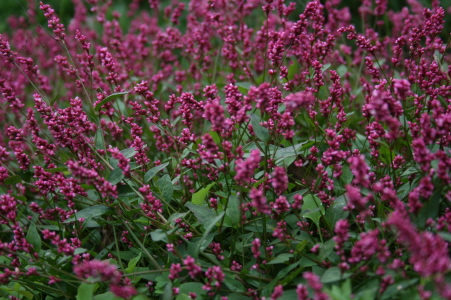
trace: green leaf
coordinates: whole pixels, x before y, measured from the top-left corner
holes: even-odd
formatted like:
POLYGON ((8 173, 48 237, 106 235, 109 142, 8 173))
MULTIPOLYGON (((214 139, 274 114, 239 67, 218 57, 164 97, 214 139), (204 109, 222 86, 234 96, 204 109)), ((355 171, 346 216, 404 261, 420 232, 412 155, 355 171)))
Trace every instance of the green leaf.
POLYGON ((161 165, 155 167, 149 170, 144 176, 144 183, 146 183, 150 181, 157 173, 166 167, 169 163, 170 162, 168 162, 161 165))
POLYGON ((260 120, 256 115, 252 114, 251 117, 251 124, 254 132, 257 137, 258 138, 262 141, 264 142, 268 142, 270 138, 270 135, 268 129, 260 125, 260 120))
POLYGON ((4 184, 7 185, 21 183, 22 181, 22 180, 21 176, 17 175, 16 175, 8 177, 4 180, 4 184))
POLYGON ((346 66, 344 65, 340 65, 337 69, 337 71, 336 69, 338 75, 341 77, 342 77, 346 74, 348 70, 346 66))
POLYGON ((167 283, 164 289, 164 292, 162 296, 162 300, 172 300, 173 298, 173 293, 172 282, 168 282, 170 283, 167 283))
POLYGON ((282 253, 266 264, 270 265, 273 264, 281 264, 286 262, 290 260, 289 259, 293 257, 293 254, 287 253, 282 253))
POLYGON ((93 294, 98 287, 98 283, 94 284, 83 283, 79 286, 76 298, 78 300, 89 300, 93 299, 93 294))
POLYGON ((328 69, 329 69, 331 65, 332 64, 328 63, 324 65, 323 66, 321 69, 322 72, 324 72, 328 69))
POLYGON ((226 214, 231 220, 234 225, 239 225, 241 221, 241 215, 240 204, 238 198, 234 195, 230 195, 228 200, 227 211, 226 209, 226 214))
POLYGON ((113 300, 115 299, 115 295, 111 292, 107 292, 99 295, 94 296, 93 300, 113 300))
POLYGON ((337 267, 331 267, 325 271, 321 277, 321 282, 324 283, 330 283, 342 280, 348 278, 352 275, 351 273, 347 273, 341 274, 341 270, 337 267))
POLYGON ((410 167, 406 169, 401 175, 401 177, 407 177, 412 174, 415 174, 420 172, 420 169, 416 167, 410 167))
POLYGON ((433 219, 438 215, 441 201, 442 200, 441 196, 442 192, 440 187, 440 189, 436 190, 432 196, 429 200, 423 207, 419 213, 416 222, 418 227, 423 227, 429 218, 433 219))
POLYGON ((57 167, 59 168, 55 168, 45 169, 46 172, 53 173, 60 172, 64 172, 68 171, 68 168, 66 167, 57 167))
POLYGON ((337 285, 333 285, 331 289, 327 290, 326 291, 329 296, 334 300, 346 300, 351 299, 351 288, 350 281, 348 278, 348 280, 344 282, 341 288, 337 285))
POLYGON ((134 147, 126 149, 125 149, 121 151, 120 151, 124 156, 124 157, 128 159, 133 157, 137 152, 134 147))
MULTIPOLYGON (((276 151, 274 155, 274 159, 286 158, 289 157, 299 155, 299 151, 302 147, 304 145, 308 143, 308 141, 304 141, 293 146, 288 146, 285 148, 280 148, 276 151)), ((274 151, 270 151, 271 156, 273 152, 274 151)))
POLYGON ((402 281, 403 282, 397 282, 394 284, 388 287, 384 293, 382 295, 382 300, 389 299, 394 299, 394 297, 393 296, 401 291, 405 290, 406 288, 415 284, 417 284, 418 280, 419 279, 415 278, 414 279, 402 281))
POLYGON ((296 262, 285 267, 281 270, 278 273, 276 278, 283 278, 294 269, 299 266, 299 261, 296 262))
POLYGON ((49 103, 49 106, 53 107, 53 105, 60 97, 60 95, 58 94, 56 94, 49 103))
POLYGON ((288 80, 292 80, 293 79, 295 74, 299 72, 299 63, 296 61, 294 61, 288 68, 288 73, 287 78, 288 80))
POLYGON ((192 203, 199 205, 203 203, 206 196, 211 188, 211 187, 215 185, 215 183, 211 183, 206 187, 200 190, 192 195, 192 203))
POLYGON ((243 284, 239 281, 235 279, 234 275, 231 274, 227 274, 224 280, 225 285, 233 292, 245 292, 246 290, 243 284))
POLYGON ((344 185, 350 184, 353 178, 353 175, 349 167, 350 166, 345 165, 342 169, 342 175, 340 177, 343 181, 344 185))
POLYGON ((298 276, 304 269, 305 268, 301 266, 280 281, 280 284, 284 285, 291 284, 294 279, 298 277, 298 276))
POLYGON ((157 242, 158 241, 167 241, 167 237, 166 232, 161 229, 156 229, 150 233, 151 236, 153 241, 157 242))
POLYGON ((95 135, 95 145, 97 149, 105 149, 105 146, 103 136, 103 130, 100 128, 98 128, 95 135))
POLYGON ((186 214, 187 216, 187 212, 183 213, 175 213, 171 214, 169 218, 167 220, 169 223, 175 221, 176 219, 183 218, 186 214))
POLYGON ((289 300, 298 299, 297 297, 297 293, 295 289, 292 289, 284 291, 282 296, 277 299, 279 300, 289 300))
POLYGON ((26 238, 27 242, 32 245, 35 252, 39 253, 41 249, 42 243, 41 238, 36 228, 36 225, 32 223, 29 227, 26 238))
POLYGON ((104 99, 95 106, 95 111, 99 111, 103 105, 121 96, 128 94, 130 92, 117 92, 119 93, 114 93, 110 95, 104 99))
POLYGON ((77 219, 84 218, 85 220, 97 217, 102 215, 111 210, 109 207, 102 205, 95 205, 82 210, 76 213, 76 217, 73 217, 68 219, 63 223, 68 223, 76 221, 77 219))
POLYGON ((115 169, 111 171, 109 175, 108 180, 112 185, 115 185, 121 181, 124 177, 123 170, 118 167, 115 168, 115 169))
POLYGON ((335 246, 335 241, 332 239, 328 240, 328 241, 321 245, 318 257, 318 261, 322 261, 326 259, 332 253, 335 246))
POLYGON ((162 177, 156 182, 157 187, 159 188, 163 197, 167 202, 171 201, 173 194, 174 191, 172 183, 169 175, 167 174, 162 177))
POLYGON ((321 201, 316 195, 309 194, 304 197, 303 202, 304 200, 302 207, 302 216, 311 219, 319 228, 319 223, 321 216, 325 214, 324 213, 325 211, 321 201))
POLYGON ((194 258, 198 258, 197 257, 200 251, 200 249, 203 244, 204 240, 206 240, 208 237, 210 232, 216 224, 216 223, 220 222, 225 213, 224 212, 220 212, 216 218, 208 220, 203 224, 205 229, 204 233, 201 239, 197 242, 197 246, 194 254, 194 258))
POLYGON ((141 257, 141 252, 139 255, 129 261, 128 266, 125 270, 126 273, 133 273, 137 264, 139 261, 141 257))
POLYGON ((333 229, 335 226, 336 222, 340 219, 345 219, 348 217, 349 213, 346 209, 345 211, 344 208, 347 204, 345 198, 342 194, 341 196, 337 197, 331 206, 327 209, 325 217, 327 223, 328 223, 329 227, 333 229))
POLYGON ((439 234, 438 235, 444 240, 449 243, 451 242, 451 233, 442 231, 437 233, 439 234))
POLYGON ((205 294, 206 292, 206 291, 202 289, 203 285, 202 283, 196 282, 188 282, 181 284, 179 288, 180 293, 186 294, 191 293, 189 292, 195 293, 198 295, 205 294))
POLYGON ((204 224, 207 220, 215 217, 216 216, 216 212, 214 210, 207 207, 203 206, 196 205, 188 201, 185 205, 189 210, 193 212, 197 219, 200 224, 204 224))
POLYGON ((234 84, 236 85, 234 86, 237 86, 239 91, 243 94, 247 94, 248 91, 252 85, 251 83, 247 82, 238 82, 234 84))

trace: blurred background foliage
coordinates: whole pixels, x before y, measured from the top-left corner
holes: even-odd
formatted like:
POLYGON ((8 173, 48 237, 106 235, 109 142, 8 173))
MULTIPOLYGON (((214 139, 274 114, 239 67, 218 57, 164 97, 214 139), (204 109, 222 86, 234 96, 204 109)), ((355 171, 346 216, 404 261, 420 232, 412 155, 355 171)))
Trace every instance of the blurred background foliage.
MULTIPOLYGON (((8 19, 11 16, 26 16, 27 6, 34 5, 38 8, 40 0, 0 0, 0 32, 9 32, 8 19)), ((50 4, 64 24, 67 25, 75 14, 74 7, 71 0, 42 0, 46 4, 50 4)), ((123 29, 127 30, 129 24, 131 19, 127 16, 128 6, 132 0, 113 0, 112 9, 106 17, 111 19, 111 12, 114 11, 121 13, 120 23, 123 29)), ((357 31, 361 32, 362 28, 362 21, 358 9, 363 0, 342 0, 340 7, 349 7, 352 18, 352 22, 356 27, 357 31)), ((293 21, 299 14, 303 12, 305 6, 310 0, 285 0, 286 4, 293 1, 297 3, 297 9, 292 15, 293 21)), ((408 4, 406 0, 388 0, 388 8, 395 11, 399 11, 408 4)), ((447 40, 451 31, 451 14, 446 14, 445 32, 442 37, 447 40)), ((47 28, 47 23, 43 14, 38 14, 36 22, 47 28)), ((389 27, 377 29, 382 36, 391 34, 389 27)), ((141 0, 141 9, 150 11, 149 5, 147 0, 141 0)), ((441 0, 440 3, 445 9, 451 6, 451 0, 441 0)), ((175 0, 161 0, 161 7, 167 7, 175 0)), ((431 0, 417 0, 427 7, 431 7, 431 0)), ((177 0, 175 1, 188 3, 190 0, 177 0)), ((180 29, 184 32, 183 23, 180 29)), ((324 4, 327 0, 320 0, 324 4)), ((102 3, 105 1, 98 1, 102 3)))

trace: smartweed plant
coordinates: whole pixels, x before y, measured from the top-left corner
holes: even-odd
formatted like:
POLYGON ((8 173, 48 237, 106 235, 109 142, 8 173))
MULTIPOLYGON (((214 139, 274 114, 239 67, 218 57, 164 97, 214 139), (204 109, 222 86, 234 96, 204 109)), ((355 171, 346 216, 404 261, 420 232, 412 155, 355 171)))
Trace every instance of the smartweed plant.
POLYGON ((0 35, 0 128, 0 266, 0 299, 178 299, 241 299, 451 299, 450 248, 451 237, 451 76, 448 32, 444 31, 446 10, 435 0, 427 7, 414 0, 400 10, 391 10, 387 0, 361 1, 359 26, 352 25, 351 10, 336 0, 287 3, 282 0, 252 0, 132 1, 126 12, 114 11, 112 1, 72 0, 76 13, 66 27, 47 3, 28 1, 26 17, 9 17, 8 33, 0 35), (38 22, 44 15, 48 23, 38 22))

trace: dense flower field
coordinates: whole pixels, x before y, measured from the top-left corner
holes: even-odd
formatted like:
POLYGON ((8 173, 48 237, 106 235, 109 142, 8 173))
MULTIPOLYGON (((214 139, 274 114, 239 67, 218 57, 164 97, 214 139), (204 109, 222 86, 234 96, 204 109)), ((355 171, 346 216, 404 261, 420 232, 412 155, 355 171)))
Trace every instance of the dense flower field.
POLYGON ((132 1, 127 12, 128 24, 112 6, 112 0, 72 0, 76 14, 66 27, 49 5, 30 0, 26 17, 9 17, 9 31, 0 36, 0 183, 0 299, 140 299, 219 299, 223 300, 266 299, 451 299, 451 264, 449 246, 451 239, 451 75, 450 36, 444 29, 446 9, 436 0, 427 8, 415 0, 407 0, 408 6, 397 12, 388 8, 388 0, 362 0, 358 10, 362 22, 353 26, 350 10, 337 0, 319 1, 248 0, 132 1), (37 22, 44 15, 48 23, 37 22))

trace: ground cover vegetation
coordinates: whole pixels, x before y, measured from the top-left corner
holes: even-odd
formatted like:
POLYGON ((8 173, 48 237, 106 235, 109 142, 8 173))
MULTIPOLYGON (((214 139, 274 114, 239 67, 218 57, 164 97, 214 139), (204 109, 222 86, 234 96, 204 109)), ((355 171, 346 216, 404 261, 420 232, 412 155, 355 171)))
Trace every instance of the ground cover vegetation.
POLYGON ((451 81, 449 33, 444 31, 447 8, 433 0, 428 7, 414 0, 397 10, 388 7, 388 0, 360 1, 358 9, 360 24, 354 27, 349 9, 338 0, 298 2, 261 0, 133 1, 122 15, 112 8, 112 1, 73 0, 75 15, 65 26, 49 4, 29 0, 23 15, 8 17, 8 30, 0 36, 0 128, 0 299, 225 299, 451 299, 449 244, 451 240, 451 81))

